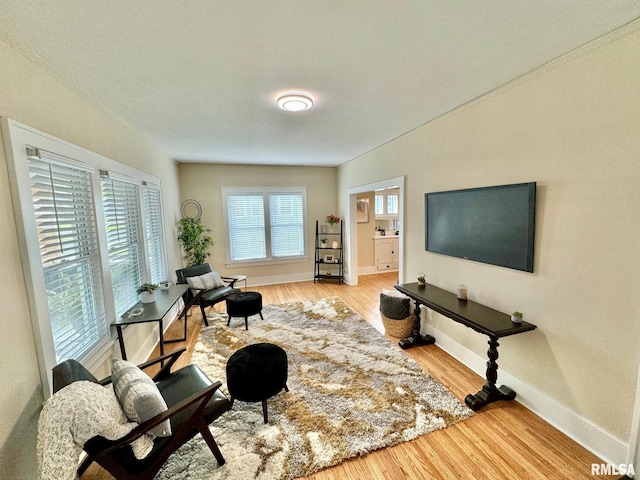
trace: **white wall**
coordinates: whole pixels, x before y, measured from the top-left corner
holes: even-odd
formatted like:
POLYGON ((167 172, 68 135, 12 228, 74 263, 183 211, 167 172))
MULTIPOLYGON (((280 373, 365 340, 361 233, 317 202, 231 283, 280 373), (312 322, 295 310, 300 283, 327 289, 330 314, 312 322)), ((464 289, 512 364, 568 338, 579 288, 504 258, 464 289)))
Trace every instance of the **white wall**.
MULTIPOLYGON (((620 39, 608 39, 561 60, 416 130, 339 168, 340 211, 347 210, 346 189, 400 175, 406 176, 404 281, 415 281, 416 272, 425 271, 429 282, 453 292, 458 283, 468 284, 471 299, 508 313, 516 309, 526 312, 526 319, 539 327, 536 331, 501 340, 499 367, 527 385, 519 399, 527 403, 527 390, 565 408, 576 422, 594 426, 614 446, 598 453, 620 463, 627 461, 624 450, 629 438, 639 360, 640 325, 636 300, 639 285, 640 191, 640 169, 637 158, 640 151, 640 95, 639 80, 640 33, 633 31, 620 39), (427 253, 424 249, 424 193, 433 191, 524 182, 538 181, 535 270, 533 274, 427 253)), ((477 358, 486 358, 487 338, 436 314, 430 324, 462 349, 473 352, 477 358)), ((602 446, 590 444, 592 451, 602 446)))
MULTIPOLYGON (((103 110, 95 106, 66 87, 33 61, 7 44, 0 38, 0 116, 10 118, 161 178, 162 184, 170 271, 180 265, 174 224, 180 216, 176 163, 142 136, 103 110)), ((0 323, 0 477, 14 479, 36 479, 35 445, 36 425, 43 397, 20 258, 18 241, 11 199, 4 146, 0 146, 0 257, 3 263, 0 272, 0 302, 2 306, 0 323)), ((142 328, 135 335, 132 342, 148 337, 150 332, 142 328)))

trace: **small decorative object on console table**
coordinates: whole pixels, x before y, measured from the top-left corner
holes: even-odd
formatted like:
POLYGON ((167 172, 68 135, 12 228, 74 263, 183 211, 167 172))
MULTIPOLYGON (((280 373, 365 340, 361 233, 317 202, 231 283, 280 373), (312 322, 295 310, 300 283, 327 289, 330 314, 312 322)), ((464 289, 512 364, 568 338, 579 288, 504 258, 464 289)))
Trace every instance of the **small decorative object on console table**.
POLYGON ((455 294, 439 288, 433 285, 419 286, 415 283, 395 285, 395 288, 415 301, 415 312, 417 328, 407 340, 398 343, 403 349, 436 341, 432 336, 420 336, 420 306, 422 305, 450 319, 489 337, 488 359, 486 373, 487 383, 475 394, 468 394, 464 401, 472 410, 476 411, 488 404, 500 400, 513 400, 516 396, 516 392, 504 385, 497 387, 498 367, 497 363, 499 340, 501 338, 534 330, 537 326, 527 322, 517 323, 512 322, 509 315, 472 301, 460 302, 455 294))
POLYGON ((141 301, 143 303, 151 303, 155 301, 155 296, 154 291, 159 288, 159 285, 150 283, 145 283, 139 286, 137 290, 137 294, 140 295, 141 301))
POLYGON ((512 322, 517 324, 521 324, 523 320, 523 315, 522 313, 518 311, 514 311, 511 315, 511 320, 512 322))
POLYGON ((426 280, 425 275, 424 273, 418 273, 417 278, 418 284, 419 286, 423 286, 426 284, 426 280))
POLYGON ((458 300, 465 301, 467 301, 468 297, 468 290, 467 286, 463 284, 459 284, 457 287, 457 296, 458 300))

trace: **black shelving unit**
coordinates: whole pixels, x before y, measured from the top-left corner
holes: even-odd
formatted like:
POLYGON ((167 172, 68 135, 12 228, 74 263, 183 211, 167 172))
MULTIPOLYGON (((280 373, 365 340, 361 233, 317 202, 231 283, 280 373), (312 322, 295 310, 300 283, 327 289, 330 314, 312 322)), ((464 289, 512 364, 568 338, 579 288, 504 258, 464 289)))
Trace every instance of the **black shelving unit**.
POLYGON ((314 283, 320 280, 337 280, 340 285, 343 280, 343 222, 332 226, 333 231, 321 232, 319 229, 319 221, 316 219, 315 242, 315 262, 314 283), (322 238, 327 239, 326 245, 322 247, 320 242, 322 238), (334 247, 333 242, 337 242, 337 247, 334 247), (333 260, 332 262, 324 260, 333 260))

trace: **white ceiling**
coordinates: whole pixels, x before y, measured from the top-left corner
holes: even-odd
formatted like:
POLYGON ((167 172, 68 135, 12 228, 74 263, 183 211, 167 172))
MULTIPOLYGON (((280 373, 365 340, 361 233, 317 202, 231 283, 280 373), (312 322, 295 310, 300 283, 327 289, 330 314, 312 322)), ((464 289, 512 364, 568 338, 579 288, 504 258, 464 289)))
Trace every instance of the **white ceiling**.
POLYGON ((639 17, 640 7, 638 0, 405 0, 270 0, 66 0, 62 1, 0 0, 0 31, 34 55, 64 83, 108 109, 180 162, 195 162, 338 166, 639 17), (315 98, 315 106, 307 112, 287 113, 276 109, 275 97, 285 90, 304 90, 315 98))

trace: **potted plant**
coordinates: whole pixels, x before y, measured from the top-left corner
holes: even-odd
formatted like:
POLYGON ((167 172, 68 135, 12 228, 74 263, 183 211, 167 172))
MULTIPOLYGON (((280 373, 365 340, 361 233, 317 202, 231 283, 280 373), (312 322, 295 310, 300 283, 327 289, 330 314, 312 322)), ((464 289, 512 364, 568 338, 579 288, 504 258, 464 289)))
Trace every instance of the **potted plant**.
POLYGON ((178 240, 186 254, 182 257, 186 262, 188 266, 193 266, 205 263, 205 259, 211 254, 207 250, 210 246, 214 245, 213 239, 208 234, 212 230, 204 226, 199 218, 182 217, 177 223, 178 227, 178 240))
POLYGON ((511 315, 511 321, 514 323, 522 323, 523 319, 523 313, 522 313, 518 311, 514 311, 511 315))
POLYGON ((320 239, 320 248, 326 248, 327 246, 327 241, 329 241, 325 238, 321 238, 323 239, 320 239))
POLYGON ((141 299, 142 303, 151 303, 155 301, 155 295, 154 291, 159 288, 159 285, 151 283, 144 283, 138 287, 137 292, 141 299))
POLYGON ((326 215, 325 222, 330 225, 332 231, 334 225, 339 224, 341 220, 340 217, 336 216, 332 214, 326 215))
POLYGON ((420 286, 424 286, 426 285, 426 281, 425 274, 423 273, 419 273, 417 276, 418 285, 420 286))

